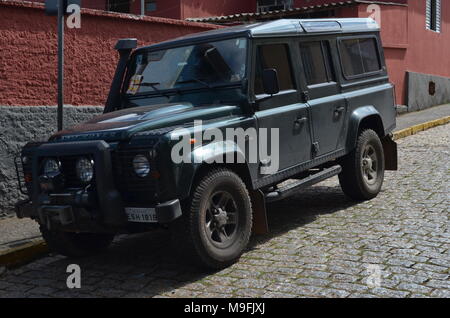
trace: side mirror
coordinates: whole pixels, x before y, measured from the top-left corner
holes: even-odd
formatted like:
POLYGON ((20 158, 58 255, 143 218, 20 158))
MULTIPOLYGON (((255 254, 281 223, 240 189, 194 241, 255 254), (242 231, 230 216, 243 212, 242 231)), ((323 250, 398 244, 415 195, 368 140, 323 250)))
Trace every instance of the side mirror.
POLYGON ((277 94, 280 91, 278 77, 276 69, 265 69, 263 72, 263 77, 262 75, 264 93, 271 95, 277 94))

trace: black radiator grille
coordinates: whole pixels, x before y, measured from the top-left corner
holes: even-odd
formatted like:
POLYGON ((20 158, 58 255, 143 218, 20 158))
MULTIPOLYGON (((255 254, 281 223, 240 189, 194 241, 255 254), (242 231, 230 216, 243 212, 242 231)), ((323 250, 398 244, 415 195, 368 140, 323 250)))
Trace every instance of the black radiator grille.
MULTIPOLYGON (((59 157, 58 159, 60 160, 61 164, 61 171, 64 176, 65 180, 65 187, 70 188, 77 188, 82 187, 87 185, 80 181, 77 175, 76 168, 76 163, 79 158, 82 158, 79 156, 65 156, 63 157, 59 157)), ((94 172, 94 176, 93 180, 95 180, 95 174, 94 172)))

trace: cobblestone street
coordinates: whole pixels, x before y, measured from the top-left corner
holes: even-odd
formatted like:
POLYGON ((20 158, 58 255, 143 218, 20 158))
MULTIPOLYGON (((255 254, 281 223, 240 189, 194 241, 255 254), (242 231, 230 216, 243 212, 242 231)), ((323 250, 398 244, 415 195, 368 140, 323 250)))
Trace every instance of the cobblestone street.
POLYGON ((336 177, 289 198, 269 206, 269 220, 271 234, 252 238, 251 246, 238 263, 224 270, 214 273, 204 274, 182 264, 169 248, 167 231, 161 231, 119 239, 106 254, 74 261, 61 256, 49 256, 19 268, 0 274, 0 297, 382 297, 450 297, 450 227, 449 206, 450 172, 450 125, 447 124, 398 141, 400 171, 387 173, 382 193, 375 200, 356 204, 348 200, 341 191, 336 177), (81 289, 69 290, 66 286, 66 266, 75 262, 81 266, 81 289))

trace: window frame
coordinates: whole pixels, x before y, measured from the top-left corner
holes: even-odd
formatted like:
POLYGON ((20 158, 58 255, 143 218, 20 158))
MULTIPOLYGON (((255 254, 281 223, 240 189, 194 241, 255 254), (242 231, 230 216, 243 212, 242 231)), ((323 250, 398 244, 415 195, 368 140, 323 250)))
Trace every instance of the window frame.
POLYGON ((350 80, 364 78, 382 74, 385 70, 384 64, 381 56, 380 43, 378 37, 375 35, 355 35, 353 36, 346 36, 337 38, 337 49, 339 57, 339 61, 342 74, 345 80, 350 80), (376 71, 362 73, 360 74, 350 75, 346 74, 345 70, 345 66, 342 59, 343 54, 341 48, 341 43, 347 40, 353 40, 356 39, 374 39, 376 46, 376 54, 380 67, 380 69, 376 71))
MULTIPOLYGON (((253 51, 253 45, 251 39, 244 34, 240 35, 231 34, 233 35, 228 35, 219 37, 207 38, 208 39, 202 38, 187 42, 179 41, 174 41, 175 43, 168 42, 168 43, 164 45, 154 44, 147 47, 139 48, 131 53, 126 65, 126 69, 121 86, 121 96, 126 99, 136 99, 145 98, 152 95, 152 93, 137 94, 132 96, 126 94, 129 82, 132 76, 131 71, 131 65, 136 54, 143 52, 149 53, 164 50, 174 49, 191 45, 197 45, 205 43, 215 42, 241 38, 247 40, 247 53, 244 61, 247 63, 245 74, 241 81, 235 83, 244 89, 248 89, 249 85, 249 81, 251 74, 251 68, 253 67, 251 63, 253 51)), ((205 88, 200 87, 194 87, 184 90, 187 92, 201 91, 205 88)), ((177 89, 167 89, 163 92, 169 94, 177 91, 177 89)), ((158 95, 161 94, 155 91, 153 95, 158 95)))
POLYGON ((441 33, 442 27, 442 1, 440 0, 426 0, 425 5, 425 24, 426 30, 428 30, 437 33, 441 33))
POLYGON ((263 38, 250 41, 249 52, 250 62, 248 72, 249 86, 249 101, 254 105, 253 109, 256 112, 282 107, 290 104, 294 104, 300 101, 299 93, 302 88, 302 83, 298 76, 298 63, 294 63, 297 57, 298 52, 295 47, 296 42, 290 37, 282 37, 278 38, 263 38), (288 54, 291 70, 291 74, 294 87, 293 89, 284 90, 280 90, 279 93, 272 95, 263 93, 261 94, 256 94, 255 91, 256 67, 257 69, 256 59, 257 51, 260 46, 271 45, 275 45, 277 44, 283 44, 287 46, 288 50, 288 54))
POLYGON ((335 36, 326 35, 319 37, 301 37, 296 39, 295 46, 298 51, 298 75, 300 79, 302 92, 301 97, 302 101, 307 102, 307 101, 338 94, 341 92, 340 83, 341 79, 340 79, 338 66, 339 64, 339 60, 337 60, 335 44, 336 45, 335 36), (330 68, 329 70, 334 76, 334 81, 308 85, 301 52, 300 45, 303 42, 327 42, 329 50, 329 63, 327 63, 330 68))
POLYGON ((157 1, 155 0, 145 0, 144 5, 144 11, 147 12, 154 12, 158 10, 157 1), (152 4, 154 5, 154 9, 152 10, 147 10, 147 5, 150 5, 148 4, 152 4))
POLYGON ((295 91, 299 89, 296 78, 295 74, 296 70, 293 61, 293 53, 291 44, 287 39, 287 41, 259 43, 254 44, 255 48, 254 50, 255 56, 255 60, 253 73, 252 78, 252 91, 254 96, 256 100, 264 98, 271 96, 276 96, 295 91), (265 93, 257 94, 255 90, 256 76, 257 68, 258 66, 256 62, 256 58, 260 47, 265 46, 269 46, 271 45, 285 45, 288 50, 287 54, 288 56, 288 61, 291 71, 291 79, 293 87, 289 89, 280 89, 279 93, 271 95, 265 93))
POLYGON ((309 88, 319 87, 326 86, 332 84, 336 84, 337 82, 336 73, 333 61, 332 54, 331 42, 327 39, 320 39, 312 40, 306 39, 298 42, 298 47, 300 55, 302 71, 303 71, 305 79, 305 86, 309 88), (322 55, 322 59, 325 69, 327 81, 313 84, 308 84, 308 82, 305 71, 305 67, 303 58, 301 45, 304 43, 314 43, 319 41, 322 55), (327 54, 325 54, 325 50, 328 50, 327 54))

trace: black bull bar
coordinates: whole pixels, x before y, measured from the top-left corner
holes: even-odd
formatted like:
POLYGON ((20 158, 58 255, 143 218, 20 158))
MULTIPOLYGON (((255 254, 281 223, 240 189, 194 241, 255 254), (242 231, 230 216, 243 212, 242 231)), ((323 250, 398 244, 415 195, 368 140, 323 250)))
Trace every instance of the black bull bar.
POLYGON ((110 146, 104 141, 98 140, 96 141, 83 141, 56 143, 48 143, 40 145, 34 150, 32 158, 32 201, 34 212, 39 215, 42 221, 45 217, 39 208, 40 202, 39 197, 41 193, 39 181, 39 163, 41 158, 48 157, 77 156, 93 155, 95 176, 93 180, 95 183, 99 209, 102 213, 102 218, 104 225, 111 226, 120 226, 127 222, 124 206, 120 193, 115 188, 112 173, 111 151, 110 146))

